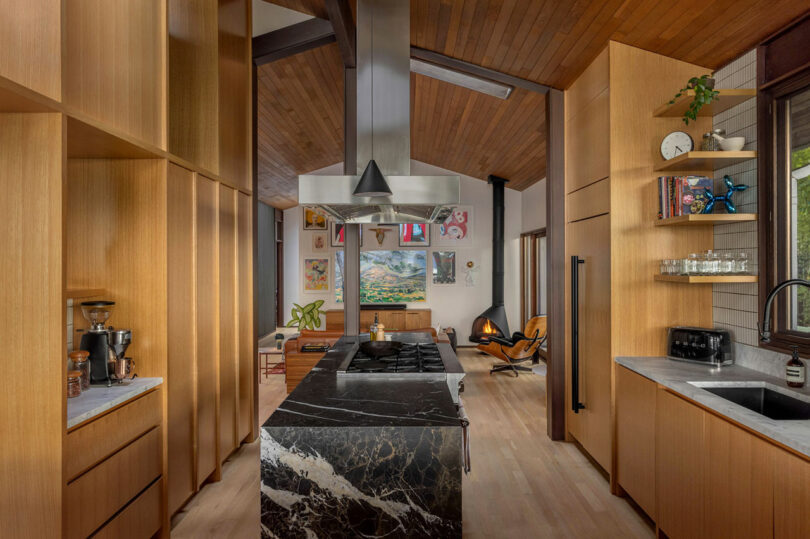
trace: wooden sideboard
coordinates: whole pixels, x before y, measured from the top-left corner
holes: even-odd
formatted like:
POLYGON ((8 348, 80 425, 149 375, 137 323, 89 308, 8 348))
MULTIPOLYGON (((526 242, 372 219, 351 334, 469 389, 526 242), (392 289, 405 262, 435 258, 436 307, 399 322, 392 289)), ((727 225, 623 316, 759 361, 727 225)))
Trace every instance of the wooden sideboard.
MULTIPOLYGON (((405 330, 432 327, 431 309, 378 310, 360 310, 360 325, 361 331, 367 331, 377 315, 379 320, 388 330, 405 330)), ((326 310, 326 330, 344 330, 344 311, 337 309, 326 310)))

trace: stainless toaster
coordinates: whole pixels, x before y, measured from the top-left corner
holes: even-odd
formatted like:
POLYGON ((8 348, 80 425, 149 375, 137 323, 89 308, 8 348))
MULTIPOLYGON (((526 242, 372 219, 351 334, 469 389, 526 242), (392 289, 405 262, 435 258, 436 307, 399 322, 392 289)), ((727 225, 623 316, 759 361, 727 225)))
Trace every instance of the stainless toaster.
POLYGON ((672 327, 668 329, 667 350, 667 357, 673 360, 690 362, 716 366, 733 364, 733 347, 730 331, 723 329, 717 329, 690 327, 672 327))

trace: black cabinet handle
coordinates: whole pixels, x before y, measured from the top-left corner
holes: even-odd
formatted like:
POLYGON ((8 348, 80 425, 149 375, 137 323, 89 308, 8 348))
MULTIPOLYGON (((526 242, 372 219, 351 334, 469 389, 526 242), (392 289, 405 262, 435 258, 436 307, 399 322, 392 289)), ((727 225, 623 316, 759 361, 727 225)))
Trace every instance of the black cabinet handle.
POLYGON ((584 264, 585 260, 575 255, 571 257, 571 334, 572 341, 571 348, 572 390, 571 395, 572 409, 574 413, 578 413, 580 409, 586 408, 579 400, 579 344, 578 340, 579 334, 579 317, 578 309, 579 303, 578 298, 579 292, 578 277, 579 273, 578 269, 580 264, 584 264))

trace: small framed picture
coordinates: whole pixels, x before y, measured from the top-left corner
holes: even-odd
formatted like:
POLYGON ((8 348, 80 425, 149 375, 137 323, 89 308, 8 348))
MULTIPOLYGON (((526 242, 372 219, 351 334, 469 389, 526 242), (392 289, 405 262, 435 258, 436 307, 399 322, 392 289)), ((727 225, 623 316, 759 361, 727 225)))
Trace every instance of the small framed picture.
POLYGON ((435 251, 432 253, 433 259, 433 268, 432 272, 433 278, 433 284, 441 285, 444 284, 456 284, 456 251, 435 251))
POLYGON ((327 219, 325 214, 317 208, 311 207, 303 207, 303 230, 327 230, 327 219))
POLYGON ((473 206, 457 206, 443 224, 436 225, 437 230, 436 245, 459 246, 467 246, 471 243, 473 230, 473 206))
POLYGON ((315 232, 311 234, 312 242, 312 252, 316 253, 327 252, 327 232, 315 232))
POLYGON ((430 239, 429 234, 430 228, 429 224, 419 223, 415 224, 399 224, 399 247, 421 247, 430 246, 430 239))
POLYGON ((329 262, 329 258, 305 258, 303 267, 304 273, 304 292, 309 293, 317 293, 328 292, 330 287, 329 262))
MULTIPOLYGON (((345 223, 330 222, 330 245, 333 247, 343 247, 345 244, 345 223)), ((360 239, 360 245, 362 248, 363 242, 363 228, 361 224, 359 227, 360 239)))

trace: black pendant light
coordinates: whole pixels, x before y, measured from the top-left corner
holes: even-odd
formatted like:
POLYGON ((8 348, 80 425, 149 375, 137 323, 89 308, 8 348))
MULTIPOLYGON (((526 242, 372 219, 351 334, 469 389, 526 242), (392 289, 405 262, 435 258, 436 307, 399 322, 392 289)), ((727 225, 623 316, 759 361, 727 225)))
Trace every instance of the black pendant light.
POLYGON ((361 177, 359 182, 354 190, 353 195, 359 197, 370 197, 391 196, 392 192, 387 182, 374 159, 370 160, 361 177))

